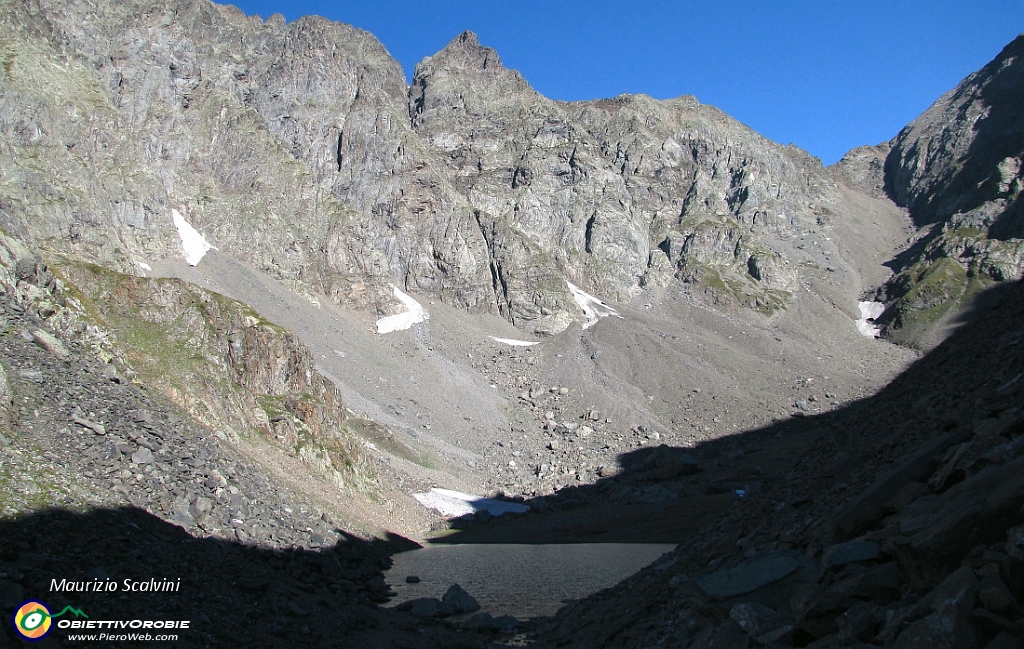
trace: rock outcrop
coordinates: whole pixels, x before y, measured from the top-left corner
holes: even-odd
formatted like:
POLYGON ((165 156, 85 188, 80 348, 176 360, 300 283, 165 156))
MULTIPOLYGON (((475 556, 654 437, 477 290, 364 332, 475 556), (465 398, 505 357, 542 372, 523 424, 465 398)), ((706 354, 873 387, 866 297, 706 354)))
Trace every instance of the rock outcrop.
POLYGON ((933 333, 936 324, 949 320, 982 289, 994 283, 1019 279, 1024 273, 1024 202, 1020 199, 1024 183, 1024 116, 1020 109, 1020 98, 1024 90, 1024 36, 1019 36, 990 63, 942 97, 894 139, 885 162, 885 188, 895 202, 906 209, 922 232, 914 246, 895 260, 896 275, 879 290, 879 297, 889 305, 883 318, 891 338, 903 342, 933 344, 942 338, 933 333))
POLYGON ((410 85, 383 46, 368 33, 319 18, 264 21, 209 2, 124 2, 98 9, 87 1, 4 0, 0 99, 1 227, 28 243, 136 275, 153 261, 181 255, 170 212, 176 209, 217 247, 303 290, 387 314, 395 309, 390 284, 437 298, 470 312, 499 314, 528 333, 554 334, 582 317, 565 281, 608 299, 627 300, 644 288, 678 283, 692 294, 729 308, 748 307, 770 314, 786 307, 801 278, 824 266, 838 273, 833 289, 810 284, 832 301, 855 301, 840 291, 865 286, 856 275, 863 261, 850 251, 866 247, 886 257, 895 243, 862 231, 859 240, 837 245, 828 234, 877 216, 846 188, 882 204, 886 193, 923 229, 913 246, 892 262, 897 274, 875 293, 889 307, 882 321, 895 341, 927 345, 939 340, 935 325, 951 319, 982 287, 1021 276, 1021 124, 1015 101, 1022 88, 1019 38, 887 144, 855 150, 829 171, 798 148, 778 146, 690 96, 660 102, 641 95, 566 104, 544 98, 469 32, 418 65, 410 85))
POLYGON ((599 294, 625 301, 643 286, 664 284, 676 279, 694 283, 721 301, 773 310, 783 306, 796 281, 795 259, 788 258, 785 240, 807 232, 842 211, 837 191, 818 163, 799 150, 780 147, 690 96, 662 102, 641 95, 578 103, 553 102, 537 94, 517 72, 504 68, 495 51, 480 45, 473 34, 465 33, 417 67, 409 94, 413 129, 451 172, 453 183, 485 228, 500 311, 518 325, 529 321, 538 306, 566 315, 563 277, 599 294), (544 287, 541 302, 505 279, 543 273, 532 281, 544 287))
MULTIPOLYGON (((400 67, 369 33, 318 18, 267 22, 209 2, 123 2, 96 8, 93 3, 5 0, 0 125, 0 149, 5 175, 0 225, 26 241, 135 275, 153 260, 180 256, 170 211, 175 208, 215 246, 305 290, 386 313, 392 310, 391 283, 473 312, 496 312, 526 331, 551 335, 582 317, 565 281, 609 299, 626 300, 645 287, 680 282, 694 295, 731 307, 751 307, 769 314, 787 306, 801 269, 822 250, 837 263, 847 256, 826 234, 837 222, 864 219, 863 208, 848 201, 820 162, 794 147, 781 147, 690 96, 661 102, 641 95, 570 104, 546 99, 468 32, 419 65, 408 88, 400 67)), ((885 254, 889 241, 866 244, 885 254)))
POLYGON ((111 343, 124 355, 124 364, 197 420, 231 438, 258 436, 299 458, 339 486, 373 491, 376 479, 363 457, 362 443, 351 429, 337 387, 318 372, 311 354, 294 333, 271 324, 243 304, 176 279, 150 279, 125 275, 93 266, 68 263, 55 269, 65 281, 76 287, 83 306, 111 343))

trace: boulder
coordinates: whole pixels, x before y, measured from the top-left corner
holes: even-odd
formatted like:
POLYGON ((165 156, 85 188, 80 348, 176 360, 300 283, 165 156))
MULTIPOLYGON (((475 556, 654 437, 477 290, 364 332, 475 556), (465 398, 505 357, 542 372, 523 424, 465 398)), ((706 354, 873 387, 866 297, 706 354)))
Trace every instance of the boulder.
POLYGON ((133 453, 131 458, 132 464, 150 464, 154 462, 154 454, 149 448, 141 447, 133 453))
POLYGON ((480 606, 476 599, 470 595, 458 584, 453 584, 445 593, 441 601, 452 608, 455 612, 462 613, 466 613, 479 610, 480 606))
POLYGON ((827 547, 823 552, 821 563, 821 571, 825 572, 833 568, 840 567, 850 563, 857 563, 871 561, 877 559, 881 556, 882 549, 880 545, 872 541, 854 540, 827 547))
POLYGON ((695 579, 699 587, 711 597, 719 599, 726 599, 752 592, 767 585, 775 583, 796 573, 808 579, 815 572, 813 562, 801 555, 787 550, 764 555, 744 562, 731 568, 721 570, 695 579))
POLYGON ((756 638, 767 634, 786 625, 787 621, 785 617, 775 610, 756 602, 744 602, 734 605, 730 610, 729 616, 745 632, 752 637, 756 638))
POLYGON ((66 361, 70 356, 63 343, 50 333, 40 329, 32 329, 30 333, 34 342, 59 360, 66 361))
POLYGON ((978 598, 984 608, 992 612, 1005 617, 1016 618, 1021 617, 1021 607, 1005 583, 997 575, 989 574, 983 577, 979 585, 978 598))
POLYGON ((885 604, 899 598, 901 594, 901 581, 897 562, 892 561, 874 567, 864 572, 837 584, 835 588, 841 588, 853 597, 864 600, 872 601, 878 604, 885 604))
POLYGON ((664 479, 692 475, 701 471, 698 462, 692 455, 685 451, 662 444, 653 450, 644 460, 644 468, 650 470, 652 476, 664 479))
POLYGON ((886 514, 885 503, 892 501, 908 483, 926 481, 933 473, 940 459, 949 448, 966 440, 971 435, 968 429, 956 429, 927 443, 906 461, 896 468, 882 475, 848 505, 838 512, 836 519, 836 525, 839 536, 845 538, 867 528, 886 514))
POLYGON ((896 519, 904 533, 895 539, 895 547, 901 567, 914 585, 922 586, 935 583, 960 565, 972 547, 1004 541, 1011 526, 1020 521, 1021 508, 1024 504, 1024 456, 1001 466, 988 467, 969 479, 955 485, 942 495, 928 500, 927 506, 913 512, 906 512, 896 519))
POLYGON ((472 630, 499 633, 511 633, 518 625, 518 620, 512 616, 506 615, 495 617, 485 612, 481 612, 471 617, 462 623, 463 628, 472 630))
POLYGON ((435 598, 418 598, 402 603, 395 608, 400 611, 407 612, 413 616, 427 619, 441 617, 446 617, 452 614, 453 610, 441 601, 435 598))

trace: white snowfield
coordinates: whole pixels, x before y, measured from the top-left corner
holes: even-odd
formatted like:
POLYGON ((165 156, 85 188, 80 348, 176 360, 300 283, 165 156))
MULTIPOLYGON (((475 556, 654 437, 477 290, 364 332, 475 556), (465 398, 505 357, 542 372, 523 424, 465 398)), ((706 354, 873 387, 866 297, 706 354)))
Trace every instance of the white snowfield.
POLYGON ((395 295, 406 307, 406 311, 398 314, 379 319, 376 323, 377 333, 384 334, 409 329, 414 325, 425 321, 430 318, 428 313, 415 299, 401 291, 398 287, 393 286, 395 295))
POLYGON ((881 329, 874 325, 873 321, 882 315, 885 309, 884 303, 872 301, 860 301, 858 305, 861 318, 856 321, 856 325, 859 332, 863 335, 870 338, 878 338, 881 334, 881 329))
POLYGON ((148 264, 144 262, 137 262, 140 268, 146 271, 152 271, 152 267, 148 264))
POLYGON ((535 345, 539 344, 539 341, 527 341, 490 336, 490 338, 496 342, 508 345, 515 346, 521 346, 526 347, 535 345))
POLYGON ((508 513, 523 513, 529 510, 529 506, 522 504, 497 500, 441 488, 432 488, 430 492, 413 494, 414 498, 427 508, 436 510, 443 515, 456 517, 475 513, 479 511, 486 511, 495 517, 508 513))
POLYGON ((190 224, 185 219, 176 209, 172 209, 172 218, 181 240, 186 262, 192 266, 196 266, 210 249, 217 250, 217 248, 208 243, 206 239, 190 224))
POLYGON ((586 329, 592 326, 602 317, 609 316, 622 317, 616 310, 601 300, 583 291, 573 284, 567 281, 565 282, 573 295, 574 299, 583 311, 587 318, 587 322, 581 328, 586 329))

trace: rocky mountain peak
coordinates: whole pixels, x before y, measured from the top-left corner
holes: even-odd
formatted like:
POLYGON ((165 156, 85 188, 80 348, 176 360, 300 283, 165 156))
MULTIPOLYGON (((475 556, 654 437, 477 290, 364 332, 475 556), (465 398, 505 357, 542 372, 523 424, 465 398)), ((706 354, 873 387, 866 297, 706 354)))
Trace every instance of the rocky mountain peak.
POLYGON ((423 60, 416 66, 410 90, 410 112, 417 126, 431 110, 483 113, 487 111, 491 104, 503 97, 516 97, 524 93, 537 95, 517 71, 507 69, 494 49, 481 45, 476 35, 470 31, 465 31, 451 41, 446 47, 436 54, 423 60))
POLYGON ((886 182, 893 199, 910 210, 915 221, 920 225, 941 221, 955 214, 971 211, 985 203, 1005 196, 1013 178, 1006 179, 1008 158, 1017 159, 1017 174, 1024 147, 1024 115, 1019 111, 1021 93, 1024 88, 1024 34, 1006 46, 994 60, 962 81, 956 88, 939 99, 924 113, 901 131, 894 141, 893 150, 886 163, 886 182))
POLYGON ((422 64, 429 62, 467 70, 486 70, 499 71, 505 69, 496 51, 489 47, 482 46, 476 34, 467 30, 457 36, 435 55, 426 59, 422 64))

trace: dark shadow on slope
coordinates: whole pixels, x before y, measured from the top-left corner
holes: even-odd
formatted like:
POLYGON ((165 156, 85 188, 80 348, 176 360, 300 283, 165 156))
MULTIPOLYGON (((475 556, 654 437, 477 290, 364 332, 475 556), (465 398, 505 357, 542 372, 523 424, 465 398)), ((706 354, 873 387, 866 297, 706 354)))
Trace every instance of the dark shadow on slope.
MULTIPOLYGON (((1024 113, 1020 109, 1020 98, 1024 85, 1024 65, 1020 59, 1024 54, 1024 34, 1005 47, 998 57, 982 70, 982 74, 988 74, 992 77, 979 91, 987 112, 972 126, 976 135, 966 156, 962 159, 954 181, 945 187, 939 198, 947 204, 938 207, 954 208, 949 213, 969 211, 987 202, 1007 197, 1009 191, 999 167, 1007 159, 1020 161, 1024 154, 1024 113)), ((988 235, 998 239, 1019 238, 1024 232, 1019 227, 1021 204, 1019 199, 998 215, 988 235)))
MULTIPOLYGON (((963 326, 876 394, 829 412, 781 420, 772 425, 703 443, 694 448, 646 447, 619 456, 619 474, 527 501, 535 513, 507 520, 496 519, 483 523, 463 522, 463 528, 431 542, 459 543, 688 542, 698 530, 728 513, 746 512, 750 522, 758 521, 771 530, 818 504, 829 503, 836 511, 863 492, 878 476, 899 465, 912 451, 934 440, 969 435, 981 404, 996 388, 1024 371, 1024 283, 998 285, 980 296, 961 316, 963 326), (773 516, 773 508, 788 515, 773 516)), ((938 459, 929 457, 918 467, 889 486, 896 491, 905 486, 907 498, 938 459)), ((880 508, 852 526, 838 526, 834 532, 841 537, 875 525, 888 506, 879 502, 880 508)))
MULTIPOLYGON (((874 396, 831 412, 786 420, 767 427, 704 443, 694 449, 644 448, 620 456, 621 473, 532 502, 554 510, 455 532, 449 541, 544 543, 672 540, 715 558, 743 553, 743 541, 756 529, 786 547, 801 547, 815 533, 820 545, 879 526, 882 516, 928 488, 923 481, 943 455, 938 451, 907 470, 906 460, 925 443, 971 434, 980 419, 1003 417, 1007 398, 1019 405, 1021 392, 1004 392, 1024 370, 1024 283, 995 287, 957 332, 874 396), (787 529, 809 518, 834 518, 834 525, 792 532, 787 529), (896 477, 872 492, 878 478, 894 472, 896 477)), ((69 604, 85 612, 91 620, 190 620, 190 629, 177 632, 183 647, 397 646, 484 646, 490 640, 374 607, 387 590, 379 575, 392 552, 413 547, 404 538, 364 541, 350 536, 329 551, 268 550, 210 538, 196 538, 138 508, 121 508, 80 514, 56 509, 0 522, 0 634, 15 647, 10 613, 23 599, 38 598, 58 611, 69 604), (53 592, 53 580, 89 581, 116 580, 117 592, 53 592), (124 592, 124 580, 142 581, 182 580, 177 592, 124 592)), ((991 543, 998 531, 980 526, 965 543, 991 543)), ((37 646, 60 646, 68 631, 58 630, 37 646)), ((123 642, 73 646, 132 646, 123 642)))
POLYGON ((929 231, 922 236, 909 247, 899 252, 891 259, 881 264, 888 268, 895 274, 897 274, 913 265, 924 257, 924 253, 928 246, 942 231, 940 225, 934 224, 929 231))
POLYGON ((989 230, 989 235, 993 238, 1001 240, 1024 237, 1024 192, 1021 192, 1003 212, 999 214, 989 230))
POLYGON ((49 636, 32 646, 152 646, 153 642, 70 642, 71 629, 55 628, 58 621, 158 620, 190 621, 189 629, 89 630, 85 632, 176 634, 179 641, 165 645, 177 647, 308 647, 393 646, 392 641, 404 642, 398 646, 485 646, 469 635, 460 640, 437 624, 430 634, 420 632, 428 623, 377 609, 375 602, 386 601, 386 588, 380 571, 390 565, 390 554, 418 546, 410 540, 394 535, 382 540, 363 540, 343 533, 344 541, 324 551, 265 549, 212 538, 198 538, 136 507, 75 512, 53 509, 0 522, 0 635, 3 646, 23 646, 15 637, 10 617, 23 600, 40 599, 55 614, 69 605, 81 610, 88 618, 76 618, 71 612, 56 620, 49 636), (68 592, 59 590, 62 581, 117 585, 117 590, 97 592, 68 592), (173 592, 130 592, 124 582, 143 583, 181 583, 173 592))
MULTIPOLYGON (((944 221, 954 214, 968 212, 1002 195, 998 165, 1006 158, 1020 158, 1024 151, 1024 116, 1019 109, 1019 96, 1024 83, 1024 67, 1019 60, 1024 51, 1024 36, 1019 36, 1002 50, 995 59, 975 74, 971 84, 961 88, 958 95, 951 97, 951 102, 968 101, 967 105, 985 111, 970 127, 975 135, 967 152, 943 172, 927 171, 935 177, 931 189, 912 195, 905 191, 910 179, 900 177, 911 173, 899 167, 904 143, 899 143, 888 156, 885 165, 885 191, 899 205, 909 208, 914 222, 918 227, 944 221), (964 97, 965 92, 976 97, 964 97)), ((967 125, 973 118, 969 115, 958 115, 960 122, 967 125)), ((911 152, 922 143, 911 142, 911 152)))

